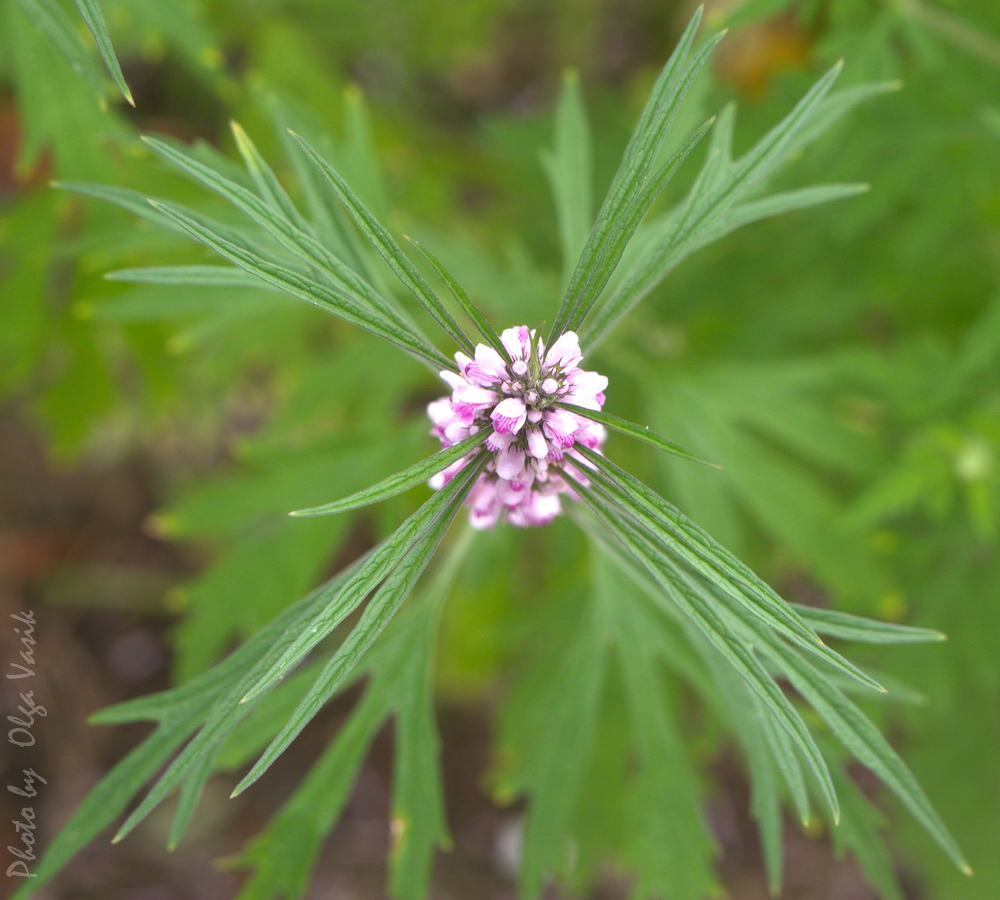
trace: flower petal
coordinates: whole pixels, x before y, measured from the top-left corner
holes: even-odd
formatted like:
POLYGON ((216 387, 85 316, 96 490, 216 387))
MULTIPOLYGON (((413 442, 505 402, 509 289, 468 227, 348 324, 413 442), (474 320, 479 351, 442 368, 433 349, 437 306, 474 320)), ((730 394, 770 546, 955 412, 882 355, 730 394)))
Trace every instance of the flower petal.
POLYGON ((545 356, 543 364, 545 368, 551 368, 559 366, 565 371, 574 367, 581 361, 582 355, 577 334, 571 331, 566 331, 552 345, 545 356))
POLYGON ((515 397, 505 399, 498 404, 491 414, 495 430, 501 434, 516 434, 521 428, 526 420, 527 410, 522 399, 515 397))
POLYGON ((496 463, 496 472, 501 479, 512 480, 522 475, 524 469, 525 455, 524 451, 518 447, 512 446, 498 453, 496 463))
POLYGON ((513 328, 506 329, 500 334, 501 341, 512 358, 525 360, 529 358, 531 337, 529 329, 525 326, 520 326, 513 328))

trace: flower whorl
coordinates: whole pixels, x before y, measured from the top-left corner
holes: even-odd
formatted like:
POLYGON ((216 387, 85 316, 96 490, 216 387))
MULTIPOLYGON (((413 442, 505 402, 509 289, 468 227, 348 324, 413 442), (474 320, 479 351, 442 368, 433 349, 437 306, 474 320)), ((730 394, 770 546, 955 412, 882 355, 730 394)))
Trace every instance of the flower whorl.
MULTIPOLYGON (((429 403, 428 414, 434 426, 431 431, 446 448, 486 428, 493 429, 484 444, 489 460, 466 499, 472 525, 480 529, 491 528, 500 520, 520 527, 549 524, 561 511, 560 493, 575 495, 562 474, 565 470, 586 484, 586 480, 571 460, 582 461, 572 448, 577 443, 599 452, 606 436, 604 427, 558 406, 558 402, 600 411, 608 378, 578 367, 582 357, 577 334, 565 331, 549 348, 526 325, 505 330, 499 337, 510 361, 485 343, 476 346, 473 359, 461 352, 455 354, 458 373, 446 370, 439 373, 452 389, 452 394, 429 403)), ((431 478, 432 487, 438 490, 482 450, 478 449, 431 478)))

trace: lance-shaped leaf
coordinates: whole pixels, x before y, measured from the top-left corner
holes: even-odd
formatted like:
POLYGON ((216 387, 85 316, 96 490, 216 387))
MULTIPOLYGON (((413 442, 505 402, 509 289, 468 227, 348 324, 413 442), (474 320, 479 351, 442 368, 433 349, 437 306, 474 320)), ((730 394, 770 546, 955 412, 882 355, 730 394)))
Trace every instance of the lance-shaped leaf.
POLYGON ((647 426, 643 426, 598 410, 594 410, 558 401, 555 405, 565 409, 579 416, 601 424, 611 429, 647 443, 659 449, 680 457, 695 461, 717 469, 722 469, 719 465, 712 463, 657 435, 647 426))
POLYGON ((758 200, 751 200, 735 206, 717 225, 705 228, 691 248, 691 252, 713 242, 730 233, 749 224, 790 211, 808 208, 812 206, 862 195, 870 190, 870 185, 863 183, 851 184, 831 184, 814 186, 773 194, 758 200))
POLYGON ((303 895, 307 887, 307 879, 325 838, 344 808, 367 749, 385 718, 385 697, 380 685, 367 688, 365 696, 293 793, 263 831, 255 837, 240 858, 241 863, 253 865, 255 870, 241 890, 237 900, 271 900, 275 897, 297 897, 303 895))
POLYGON ((292 511, 290 515, 299 517, 331 515, 373 504, 397 495, 421 483, 471 452, 492 433, 492 429, 485 429, 441 451, 365 489, 340 500, 320 506, 292 511))
MULTIPOLYGON (((680 259, 701 245, 701 236, 711 228, 725 234, 727 216, 735 204, 756 184, 772 172, 794 146, 801 146, 803 132, 808 124, 824 113, 823 101, 843 68, 840 62, 819 79, 786 117, 766 134, 751 150, 735 163, 729 161, 728 135, 709 153, 702 171, 682 205, 668 216, 632 264, 613 293, 602 305, 580 340, 591 350, 623 316, 665 277, 680 259)), ((725 133, 731 126, 731 113, 727 113, 725 133)))
POLYGON ((236 265, 265 282, 396 344, 437 371, 441 368, 450 368, 452 364, 443 354, 394 324, 373 313, 371 309, 358 303, 353 295, 332 285, 325 285, 286 267, 266 259, 226 239, 192 219, 173 206, 150 201, 153 206, 194 237, 236 265))
POLYGON ((293 136, 306 154, 323 175, 346 208, 363 234, 369 240, 400 280, 413 294, 421 305, 443 329, 465 352, 470 353, 474 350, 471 342, 390 234, 364 205, 339 174, 305 139, 293 132, 293 136))
POLYGON ((443 520, 450 522, 478 470, 470 466, 430 499, 344 579, 322 589, 309 605, 301 609, 292 622, 254 662, 226 695, 215 704, 204 726, 175 759, 119 829, 114 840, 119 841, 135 828, 172 790, 197 771, 204 755, 212 751, 252 709, 263 693, 344 620, 395 567, 401 564, 425 532, 443 520))
POLYGON ((125 80, 113 48, 109 32, 98 0, 75 0, 76 6, 92 34, 96 43, 98 50, 115 84, 129 104, 134 107, 135 103, 129 88, 125 80))
MULTIPOLYGON (((143 136, 143 141, 197 181, 218 193, 247 215, 283 246, 319 269, 336 288, 353 296, 359 304, 368 306, 375 315, 388 320, 400 330, 410 333, 414 339, 428 346, 428 342, 406 315, 319 242, 303 220, 298 220, 307 226, 305 230, 288 217, 282 208, 270 205, 245 188, 183 151, 155 138, 143 136)), ((275 179, 276 190, 281 190, 275 179)))
POLYGON ((73 22, 55 0, 15 0, 18 6, 29 20, 46 36, 75 70, 86 78, 95 89, 102 90, 102 77, 91 56, 78 37, 73 22))
MULTIPOLYGON (((402 553, 390 544, 397 557, 391 571, 366 607, 355 627, 326 664, 314 683, 295 711, 247 775, 234 790, 233 796, 242 792, 262 775, 333 695, 390 620, 411 591, 442 540, 462 501, 482 469, 482 463, 468 467, 419 511, 425 514, 418 522, 425 525, 417 536, 410 539, 405 523, 394 536, 401 535, 402 553), (428 521, 432 500, 444 497, 435 515, 428 521)), ((343 617, 329 626, 330 618, 325 610, 247 697, 251 699, 302 656, 335 626, 343 617)), ((351 582, 345 586, 345 593, 350 596, 351 582)), ((377 562, 377 553, 371 558, 377 562)))
POLYGON ((567 284, 584 247, 593 222, 592 182, 593 178, 592 141, 585 108, 580 92, 578 72, 569 69, 563 75, 561 92, 556 112, 554 151, 543 153, 542 160, 554 196, 563 260, 563 285, 567 284))
POLYGON ((272 168, 258 151, 256 146, 239 123, 232 119, 230 126, 239 151, 261 197, 299 229, 307 233, 311 231, 310 225, 297 208, 279 181, 272 168))
POLYGON ((795 743, 815 776, 825 799, 836 819, 838 815, 837 799, 826 764, 812 736, 800 715, 754 653, 752 647, 735 631, 733 618, 715 604, 707 601, 685 576, 684 572, 659 545, 655 536, 635 523, 611 501, 577 482, 576 488, 591 508, 632 556, 653 578, 666 596, 693 624, 742 677, 762 702, 763 706, 795 743))
POLYGON ((878 621, 834 610, 790 604, 817 633, 841 639, 873 644, 895 644, 933 642, 946 640, 946 635, 935 630, 878 621))
POLYGON ((179 844, 192 818, 204 788, 212 772, 218 752, 218 748, 202 757, 192 774, 182 786, 174 816, 168 841, 168 850, 173 851, 179 844))
POLYGON ((623 213, 619 226, 621 230, 617 236, 618 250, 613 258, 609 259, 601 275, 600 290, 592 291, 588 300, 577 305, 567 326, 567 330, 579 331, 587 315, 598 301, 605 286, 612 276, 629 242, 639 226, 640 222, 690 153, 716 121, 713 115, 690 135, 684 143, 638 191, 623 213))
POLYGON ((480 333, 506 361, 511 362, 511 357, 496 331, 457 281, 434 255, 411 237, 404 235, 409 242, 419 251, 435 270, 460 305, 476 326, 480 333))
POLYGON ((112 724, 149 720, 161 723, 155 731, 107 774, 81 804, 48 848, 33 873, 37 877, 19 890, 16 897, 22 900, 57 873, 75 853, 94 838, 119 815, 142 786, 210 715, 219 702, 232 693, 230 705, 235 705, 242 694, 248 673, 252 675, 254 663, 264 661, 270 648, 281 647, 281 636, 294 629, 296 622, 311 615, 368 557, 363 557, 327 583, 281 613, 223 661, 191 681, 161 693, 124 702, 105 709, 90 718, 94 724, 112 724))
POLYGON ((271 289, 272 285, 262 284, 259 278, 241 269, 228 266, 193 265, 170 266, 131 268, 116 270, 105 273, 104 278, 110 281, 176 286, 182 285, 220 287, 234 287, 264 289, 271 289))
MULTIPOLYGON (((126 188, 97 184, 53 181, 52 187, 70 191, 114 204, 147 221, 187 237, 185 230, 175 222, 154 208, 148 195, 126 188)), ((237 241, 246 237, 229 226, 214 221, 213 228, 228 239, 237 241)), ((196 211, 174 203, 175 208, 181 209, 191 219, 206 225, 211 220, 196 211)), ((161 202, 168 202, 157 198, 151 198, 161 202)))
POLYGON ((240 701, 246 702, 258 696, 296 664, 348 614, 403 560, 423 534, 443 518, 450 519, 465 493, 481 470, 483 461, 467 467, 409 517, 373 554, 355 576, 348 580, 336 598, 316 616, 313 621, 240 701))
POLYGON ((799 653, 789 651, 775 634, 764 628, 743 610, 731 607, 741 621, 745 638, 754 641, 773 661, 801 695, 818 713, 845 747, 863 764, 870 769, 891 789, 958 867, 968 875, 972 872, 962 853, 909 769, 875 726, 839 689, 824 672, 814 666, 799 653))
POLYGON ((884 688, 826 645, 789 605, 748 568, 678 510, 641 482, 598 454, 580 445, 577 450, 597 467, 590 473, 600 488, 608 493, 631 516, 688 565, 717 585, 755 617, 800 646, 865 686, 884 693, 884 688))
POLYGON ((23 884, 13 896, 14 900, 26 900, 55 875, 77 852, 94 839, 125 809, 131 799, 146 781, 157 772, 197 726, 179 721, 158 726, 152 734, 122 760, 93 788, 49 846, 32 873, 34 877, 23 884))
MULTIPOLYGON (((661 145, 692 82, 723 33, 711 38, 690 63, 685 63, 703 14, 698 8, 656 82, 607 194, 567 289, 549 336, 550 340, 567 330, 574 330, 601 294, 641 219, 654 198, 644 194, 643 189, 661 145)), ((685 154, 686 149, 675 164, 669 163, 663 168, 671 175, 685 154)))

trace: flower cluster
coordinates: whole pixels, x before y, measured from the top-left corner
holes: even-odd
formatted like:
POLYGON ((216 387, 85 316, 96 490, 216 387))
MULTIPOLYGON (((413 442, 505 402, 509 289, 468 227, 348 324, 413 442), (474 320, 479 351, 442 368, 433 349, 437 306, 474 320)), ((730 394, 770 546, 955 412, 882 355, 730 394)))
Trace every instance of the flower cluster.
MULTIPOLYGON (((583 476, 570 460, 583 461, 572 448, 577 443, 599 452, 606 436, 603 426, 555 405, 559 402, 600 411, 608 378, 579 368, 582 355, 576 333, 564 332, 547 350, 534 331, 522 326, 505 330, 500 337, 509 361, 490 345, 478 344, 473 358, 457 352, 458 372, 442 371, 440 376, 452 387, 452 394, 428 404, 428 414, 434 425, 432 432, 447 447, 486 428, 492 429, 484 444, 489 460, 467 498, 472 526, 482 529, 491 528, 500 520, 521 527, 547 524, 561 512, 560 493, 576 497, 562 474, 567 471, 585 483, 583 476)), ((434 476, 429 484, 438 490, 482 450, 478 449, 434 476)))

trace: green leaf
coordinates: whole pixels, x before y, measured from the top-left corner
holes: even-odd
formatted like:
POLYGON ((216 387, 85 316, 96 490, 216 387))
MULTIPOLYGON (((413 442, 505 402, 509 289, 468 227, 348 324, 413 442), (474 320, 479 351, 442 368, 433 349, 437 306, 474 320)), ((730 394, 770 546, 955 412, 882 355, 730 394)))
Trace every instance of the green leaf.
POLYGON ((568 282, 584 247, 593 222, 592 183, 593 179, 592 142, 588 121, 579 86, 579 74, 573 69, 564 71, 561 91, 556 112, 554 151, 543 153, 542 160, 554 196, 563 260, 564 284, 568 282))
POLYGON ((935 630, 878 621, 853 615, 835 610, 791 604, 807 624, 820 634, 842 639, 874 644, 895 644, 933 642, 946 640, 946 635, 935 630))
POLYGON ((701 7, 695 13, 656 82, 609 189, 572 277, 549 335, 550 339, 578 325, 603 291, 646 209, 639 204, 653 199, 640 196, 660 146, 691 83, 712 50, 724 34, 715 35, 700 51, 689 65, 685 64, 702 15, 701 7))
POLYGON ((576 488, 615 537, 660 586, 662 593, 679 609, 741 676, 760 699, 764 706, 796 744, 816 777, 825 799, 836 819, 838 804, 826 764, 802 718, 760 662, 749 645, 735 631, 733 625, 739 623, 725 609, 707 600, 686 573, 659 547, 655 538, 589 489, 577 482, 576 488))
POLYGON ((172 266, 130 268, 111 271, 104 274, 105 279, 111 281, 177 286, 212 286, 250 288, 266 290, 272 289, 270 285, 263 284, 259 278, 241 269, 227 266, 195 265, 178 265, 172 266))
POLYGON ((798 761, 788 735, 780 728, 761 706, 758 698, 754 695, 752 699, 758 712, 762 730, 772 757, 777 764, 791 795, 799 820, 805 825, 809 822, 810 808, 806 784, 798 761))
POLYGON ((460 305, 476 326, 480 333, 501 356, 509 362, 511 361, 510 355, 496 331, 457 281, 437 258, 411 237, 404 235, 409 242, 422 254, 435 270, 460 305))
MULTIPOLYGON (((374 315, 386 319, 399 330, 409 333, 413 339, 429 347, 428 342, 406 315, 395 307, 394 303, 383 296, 318 241, 301 217, 296 218, 306 226, 306 231, 287 216, 281 204, 273 206, 262 200, 245 188, 220 174, 216 170, 169 144, 148 136, 143 136, 143 141, 195 180, 218 193, 247 215, 285 247, 309 263, 317 267, 340 292, 349 294, 361 305, 367 306, 374 315)), ((275 179, 273 183, 264 178, 268 189, 281 190, 275 179)))
POLYGON ((819 671, 802 658, 791 654, 778 656, 768 647, 768 651, 786 674, 796 689, 815 709, 846 748, 863 764, 874 772, 898 797, 930 834, 960 870, 971 876, 971 871, 961 851, 906 765, 868 718, 819 671))
POLYGON ((573 629, 569 644, 560 657, 552 661, 548 677, 541 687, 542 693, 530 711, 535 718, 529 770, 522 773, 517 785, 527 790, 530 798, 524 827, 523 852, 518 894, 522 900, 534 900, 540 893, 547 872, 563 863, 565 851, 565 836, 581 784, 596 728, 604 663, 600 632, 593 605, 589 604, 573 629))
MULTIPOLYGON (((893 791, 958 867, 968 875, 971 871, 960 850, 909 769, 873 724, 832 682, 826 673, 819 670, 799 653, 785 646, 776 634, 766 628, 743 607, 727 603, 740 622, 744 639, 751 641, 765 653, 827 724, 846 749, 871 770, 893 791)), ((725 594, 713 585, 720 600, 726 602, 725 594)))
POLYGON ((714 228, 706 228, 691 252, 749 224, 790 211, 808 208, 812 206, 857 196, 867 192, 872 188, 868 183, 851 184, 833 184, 813 186, 774 194, 758 200, 750 201, 734 206, 722 222, 714 228))
POLYGON ((197 679, 156 698, 144 698, 112 708, 119 721, 123 714, 134 716, 140 711, 146 715, 169 701, 172 708, 168 715, 206 723, 174 759, 116 834, 115 841, 121 840, 168 794, 197 770, 203 757, 212 752, 253 707, 252 703, 241 704, 240 700, 296 639, 315 617, 370 560, 370 553, 278 616, 220 664, 197 679))
POLYGON ((589 409, 558 401, 556 405, 584 418, 594 421, 621 433, 645 442, 659 449, 680 457, 698 462, 713 468, 720 469, 721 467, 702 458, 657 435, 647 426, 642 426, 598 410, 589 409))
POLYGON ((234 797, 255 782, 280 755, 336 691, 407 597, 444 536, 465 496, 482 470, 483 463, 470 465, 404 523, 372 556, 368 565, 359 570, 357 578, 348 581, 340 595, 318 616, 241 702, 257 697, 334 628, 371 590, 387 561, 390 568, 384 582, 367 605, 356 626, 326 664, 306 696, 251 770, 233 792, 234 797))
POLYGON ((134 794, 165 762, 190 734, 194 726, 183 720, 161 725, 144 741, 115 766, 88 794, 50 845, 33 871, 34 878, 26 881, 14 895, 14 900, 26 900, 48 881, 81 849, 92 841, 123 811, 134 794))
POLYGON ((371 591, 399 565, 425 533, 443 519, 450 520, 465 493, 479 473, 485 460, 468 466, 410 516, 393 534, 376 549, 356 574, 346 581, 342 589, 289 646, 239 702, 246 702, 258 696, 277 680, 282 677, 353 610, 358 606, 371 591))
POLYGON ((701 236, 709 229, 725 229, 726 217, 736 202, 783 161, 801 134, 813 120, 826 115, 822 102, 843 68, 839 62, 814 84, 787 116, 761 139, 748 153, 735 163, 728 161, 728 147, 715 147, 708 155, 703 169, 684 202, 655 227, 654 234, 623 277, 613 294, 603 305, 580 339, 590 350, 608 333, 615 323, 651 291, 682 258, 700 246, 701 236))
POLYGON ((423 307, 464 352, 470 353, 474 351, 473 345, 386 229, 377 221, 343 179, 329 163, 300 136, 293 132, 292 135, 309 158, 320 171, 353 218, 358 227, 379 253, 404 285, 411 291, 423 307))
POLYGON ((259 195, 279 214, 283 216, 301 230, 308 233, 311 229, 278 180, 273 170, 259 152, 249 136, 238 122, 231 120, 230 125, 238 148, 259 195))
POLYGON ((110 36, 98 0, 75 0, 75 4, 93 36, 99 52, 105 63, 113 81, 129 104, 134 107, 135 103, 115 55, 110 36))
POLYGON ((451 368, 451 362, 438 351, 430 348, 422 341, 358 303, 353 295, 333 287, 328 287, 281 265, 267 260, 255 253, 228 240, 189 217, 173 206, 150 201, 153 207, 175 222, 191 235, 233 263, 261 280, 297 298, 305 301, 396 344, 427 365, 434 371, 444 368, 451 368))
POLYGON ((299 517, 333 515, 337 513, 369 505, 399 494, 423 482, 432 475, 437 473, 466 455, 484 441, 492 433, 492 429, 485 429, 383 480, 372 486, 340 500, 320 506, 293 511, 290 515, 299 517))
POLYGON ((635 896, 661 896, 679 900, 701 900, 716 886, 712 868, 713 844, 702 818, 697 776, 683 744, 677 722, 664 691, 656 643, 651 640, 647 622, 636 603, 621 603, 620 583, 606 565, 595 572, 595 589, 601 590, 608 606, 607 616, 617 625, 616 650, 625 690, 629 718, 640 768, 630 787, 630 818, 635 817, 625 849, 626 860, 637 868, 635 896))
POLYGON ((581 446, 578 451, 598 468, 589 471, 601 489, 609 492, 643 527, 648 529, 685 563, 717 585, 758 620, 865 686, 884 692, 878 684, 826 645, 792 608, 754 573, 678 510, 641 482, 595 452, 581 446))
POLYGON ((100 74, 92 58, 80 40, 75 30, 74 24, 55 0, 15 0, 18 6, 29 20, 49 39, 73 68, 84 77, 99 92, 102 86, 100 74))
POLYGON ((216 756, 216 751, 205 755, 200 761, 187 781, 183 784, 168 839, 168 850, 173 851, 179 844, 192 818, 205 785, 212 772, 216 756))
POLYGON ((292 795, 262 833, 255 837, 241 857, 241 862, 253 865, 255 870, 238 895, 239 900, 273 900, 275 896, 298 897, 305 893, 309 874, 325 838, 343 810, 367 749, 385 718, 385 700, 380 691, 369 688, 362 700, 292 795))

